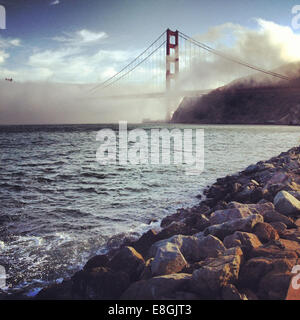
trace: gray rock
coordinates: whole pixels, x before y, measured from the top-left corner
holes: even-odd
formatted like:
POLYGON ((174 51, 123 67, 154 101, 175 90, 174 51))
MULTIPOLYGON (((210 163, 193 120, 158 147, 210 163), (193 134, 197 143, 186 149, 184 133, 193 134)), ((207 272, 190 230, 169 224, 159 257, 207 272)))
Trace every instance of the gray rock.
POLYGON ((300 214, 300 201, 298 200, 289 193, 286 191, 281 191, 275 196, 274 200, 274 204, 277 211, 283 214, 288 216, 292 215, 296 215, 300 214))
POLYGON ((251 232, 253 228, 258 222, 262 222, 264 221, 262 215, 256 214, 254 214, 246 218, 243 218, 237 219, 223 223, 218 225, 214 225, 209 227, 204 230, 204 234, 206 235, 210 234, 215 236, 219 238, 219 239, 223 239, 227 236, 237 231, 248 232, 252 233, 251 232))
POLYGON ((251 215, 252 213, 248 208, 244 207, 239 207, 241 208, 236 208, 221 210, 215 211, 215 212, 211 214, 209 221, 210 221, 210 225, 214 225, 223 223, 232 220, 240 218, 245 218, 251 215))
POLYGON ((228 204, 228 208, 232 208, 248 210, 249 211, 253 214, 259 214, 263 215, 266 211, 274 210, 275 209, 273 203, 271 202, 265 201, 267 202, 262 202, 255 204, 246 204, 233 201, 228 204))
POLYGON ((152 275, 165 275, 179 272, 188 265, 188 264, 184 257, 180 251, 177 245, 173 244, 174 243, 167 242, 165 245, 158 247, 154 259, 151 264, 151 269, 152 275))
POLYGON ((151 247, 149 254, 151 256, 156 256, 157 250, 161 247, 165 247, 168 243, 175 244, 182 254, 187 261, 198 261, 207 257, 214 257, 224 252, 225 248, 223 244, 219 239, 211 235, 207 236, 203 236, 202 234, 198 236, 200 237, 190 236, 177 235, 165 240, 157 242, 151 247))

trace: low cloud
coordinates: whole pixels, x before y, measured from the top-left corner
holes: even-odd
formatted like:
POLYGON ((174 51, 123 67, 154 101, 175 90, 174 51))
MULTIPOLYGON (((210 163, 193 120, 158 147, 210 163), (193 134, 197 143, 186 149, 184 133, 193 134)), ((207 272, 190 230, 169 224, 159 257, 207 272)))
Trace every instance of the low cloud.
POLYGON ((0 95, 1 99, 0 108, 0 124, 52 124, 95 123, 110 123, 125 119, 129 122, 136 123, 145 118, 159 119, 164 108, 164 104, 160 101, 150 100, 117 100, 101 99, 90 94, 90 86, 82 85, 61 84, 45 82, 34 82, 18 83, 14 82, 0 81, 0 95))
MULTIPOLYGON (((228 23, 211 28, 206 33, 193 36, 199 41, 207 44, 226 54, 267 70, 277 70, 277 72, 290 76, 297 76, 298 71, 292 68, 282 68, 280 67, 289 64, 299 62, 300 38, 300 34, 295 34, 290 27, 279 25, 273 22, 260 19, 256 19, 257 29, 252 29, 236 24, 228 23)), ((247 77, 254 74, 253 70, 239 65, 207 52, 202 49, 196 53, 203 58, 195 60, 191 73, 186 73, 181 75, 181 86, 190 86, 197 81, 197 86, 204 89, 213 88, 224 85, 240 77, 247 77)), ((256 79, 262 81, 277 82, 276 78, 261 74, 257 74, 256 79)))

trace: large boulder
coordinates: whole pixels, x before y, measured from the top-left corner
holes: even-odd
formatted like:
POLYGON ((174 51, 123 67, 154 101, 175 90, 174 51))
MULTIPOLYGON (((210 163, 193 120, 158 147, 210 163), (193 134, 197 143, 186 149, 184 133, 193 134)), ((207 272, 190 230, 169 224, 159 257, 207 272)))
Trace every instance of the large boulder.
POLYGON ((257 257, 249 260, 242 266, 240 271, 239 278, 239 283, 242 287, 251 289, 255 291, 255 293, 258 289, 258 285, 261 278, 265 275, 272 270, 272 261, 274 261, 270 258, 262 257, 257 257))
POLYGON ((138 280, 141 273, 144 268, 145 264, 145 262, 143 258, 134 248, 127 246, 122 248, 114 255, 114 256, 110 262, 108 263, 108 267, 114 270, 115 271, 121 271, 126 272, 129 276, 131 281, 135 281, 138 280))
POLYGON ((204 262, 202 266, 194 271, 192 275, 192 280, 191 287, 193 291, 203 297, 208 298, 215 298, 220 296, 223 287, 227 286, 229 284, 234 284, 238 278, 241 261, 241 255, 228 255, 226 256, 220 256, 216 258, 207 258, 204 262))
POLYGON ((224 252, 226 248, 225 247, 221 240, 220 241, 217 237, 210 235, 206 236, 204 236, 198 240, 196 249, 194 253, 193 260, 196 261, 207 258, 208 257, 216 257, 224 252))
POLYGON ((300 201, 298 200, 289 193, 286 191, 279 191, 281 192, 277 193, 274 199, 274 204, 277 211, 283 214, 288 216, 292 216, 300 214, 300 201))
POLYGON ((185 219, 186 223, 193 223, 194 227, 199 231, 203 231, 204 229, 210 225, 209 219, 203 214, 197 213, 198 214, 194 214, 192 218, 187 218, 185 219))
POLYGON ((180 251, 177 245, 169 242, 166 243, 166 244, 158 247, 155 255, 154 259, 151 264, 151 269, 152 275, 156 276, 161 275, 165 275, 179 272, 188 265, 188 264, 184 257, 180 251))
POLYGON ((158 240, 157 237, 157 233, 155 230, 151 229, 142 235, 137 241, 132 244, 132 247, 143 256, 145 257, 149 249, 152 245, 154 243, 158 240))
POLYGON ((157 241, 160 240, 166 239, 178 234, 187 235, 191 235, 198 231, 197 230, 184 222, 185 221, 174 221, 162 230, 156 235, 157 239, 157 241))
POLYGON ((266 275, 271 273, 274 274, 290 273, 294 265, 296 260, 293 259, 279 258, 256 257, 249 260, 241 267, 239 278, 239 285, 243 287, 249 288, 256 292, 261 291, 261 282, 265 277, 266 275))
POLYGON ((76 273, 72 278, 73 285, 72 290, 72 297, 75 299, 97 299, 106 300, 119 299, 121 295, 128 287, 130 283, 129 277, 127 273, 120 271, 116 272, 104 267, 98 267, 100 268, 95 268, 90 271, 85 271, 83 270, 76 273))
POLYGON ((265 211, 267 212, 263 213, 264 221, 268 223, 276 222, 280 222, 285 224, 288 228, 294 227, 294 223, 292 219, 274 210, 269 210, 271 211, 265 211))
POLYGON ((279 247, 275 245, 270 245, 266 247, 262 247, 254 248, 249 252, 249 258, 262 257, 264 257, 272 259, 287 259, 295 261, 297 260, 298 256, 297 252, 294 251, 296 250, 290 250, 286 249, 283 247, 279 247))
POLYGON ((258 222, 262 222, 264 221, 262 216, 258 214, 254 214, 246 218, 242 218, 229 221, 221 224, 215 225, 209 227, 204 230, 204 235, 206 235, 210 234, 215 236, 222 240, 223 239, 227 236, 235 232, 236 231, 249 232, 251 233, 253 228, 258 222))
POLYGON ((279 236, 283 235, 287 229, 287 225, 281 222, 270 222, 270 224, 277 232, 279 236))
POLYGON ((108 265, 109 261, 107 255, 97 255, 88 260, 83 269, 87 271, 88 270, 90 270, 94 268, 101 267, 106 267, 108 265))
POLYGON ((190 281, 192 277, 190 274, 176 273, 152 278, 148 280, 142 280, 134 283, 125 291, 121 297, 121 299, 126 300, 151 300, 174 299, 176 296, 176 292, 184 292, 188 289, 190 281))
POLYGON ((170 243, 176 245, 183 255, 187 260, 191 260, 195 252, 197 246, 198 238, 192 236, 176 235, 172 237, 164 240, 162 240, 157 242, 152 245, 149 251, 149 255, 150 257, 154 257, 155 256, 158 249, 158 248, 163 247, 170 243))
POLYGON ((70 280, 65 280, 61 283, 57 283, 53 284, 46 288, 44 288, 39 292, 35 298, 35 299, 40 300, 69 300, 73 298, 72 293, 72 281, 70 280))
POLYGON ((211 214, 209 221, 211 225, 221 224, 222 223, 232 220, 240 218, 245 218, 252 214, 250 210, 246 208, 240 207, 242 208, 236 208, 221 210, 216 211, 211 214))
POLYGON ((265 215, 263 214, 267 211, 274 210, 274 206, 272 202, 265 201, 254 204, 246 204, 233 201, 228 204, 228 208, 234 208, 242 210, 251 212, 251 214, 258 214, 265 215))
POLYGON ((236 231, 235 233, 224 238, 224 246, 225 244, 226 248, 239 247, 245 248, 247 250, 251 250, 249 249, 260 247, 262 244, 255 234, 244 232, 236 231))
POLYGON ((269 224, 260 222, 261 223, 257 223, 254 228, 253 231, 262 243, 268 242, 272 240, 278 240, 279 238, 278 232, 269 224))
POLYGON ((259 290, 258 294, 261 299, 278 300, 284 300, 286 297, 291 280, 293 274, 289 273, 284 273, 270 272, 262 278, 259 284, 259 290))
POLYGON ((149 252, 149 256, 155 256, 156 252, 159 247, 164 246, 168 243, 172 243, 176 245, 179 249, 187 261, 191 262, 196 261, 203 259, 207 257, 215 257, 223 252, 225 248, 223 244, 219 239, 215 237, 210 235, 206 236, 206 237, 199 233, 197 236, 189 236, 177 235, 165 240, 160 241, 155 243, 151 248, 149 252))

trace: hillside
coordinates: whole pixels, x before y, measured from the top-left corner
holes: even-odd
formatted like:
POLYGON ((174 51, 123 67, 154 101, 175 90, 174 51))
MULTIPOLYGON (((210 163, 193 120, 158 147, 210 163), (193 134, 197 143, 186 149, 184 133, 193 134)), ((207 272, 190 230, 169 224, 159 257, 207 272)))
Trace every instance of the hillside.
MULTIPOLYGON (((272 82, 259 76, 254 76, 237 80, 225 86, 212 91, 206 95, 198 97, 185 97, 173 115, 171 122, 176 123, 191 123, 214 124, 275 124, 296 125, 300 125, 300 84, 299 78, 294 78, 290 81, 276 81, 272 82)), ((296 70, 298 71, 299 64, 293 64, 282 68, 284 74, 289 74, 289 70, 293 70, 292 77, 295 77, 296 70)))

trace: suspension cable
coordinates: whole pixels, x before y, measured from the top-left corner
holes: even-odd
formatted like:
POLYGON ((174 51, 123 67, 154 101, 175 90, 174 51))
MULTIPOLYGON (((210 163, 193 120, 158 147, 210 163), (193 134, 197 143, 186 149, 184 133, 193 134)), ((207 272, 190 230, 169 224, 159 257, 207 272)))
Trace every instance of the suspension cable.
POLYGON ((161 39, 164 34, 165 36, 166 31, 164 31, 160 36, 147 47, 144 51, 128 64, 118 72, 103 82, 99 84, 91 89, 89 90, 92 91, 93 91, 101 87, 119 75, 126 69, 132 65, 134 63, 142 56, 157 42, 161 39))
POLYGON ((179 31, 180 37, 181 37, 199 47, 223 58, 233 62, 244 66, 254 70, 259 71, 266 74, 285 80, 290 80, 290 78, 281 74, 263 69, 263 68, 258 67, 243 61, 237 58, 228 55, 223 53, 220 51, 206 45, 190 37, 179 31))

